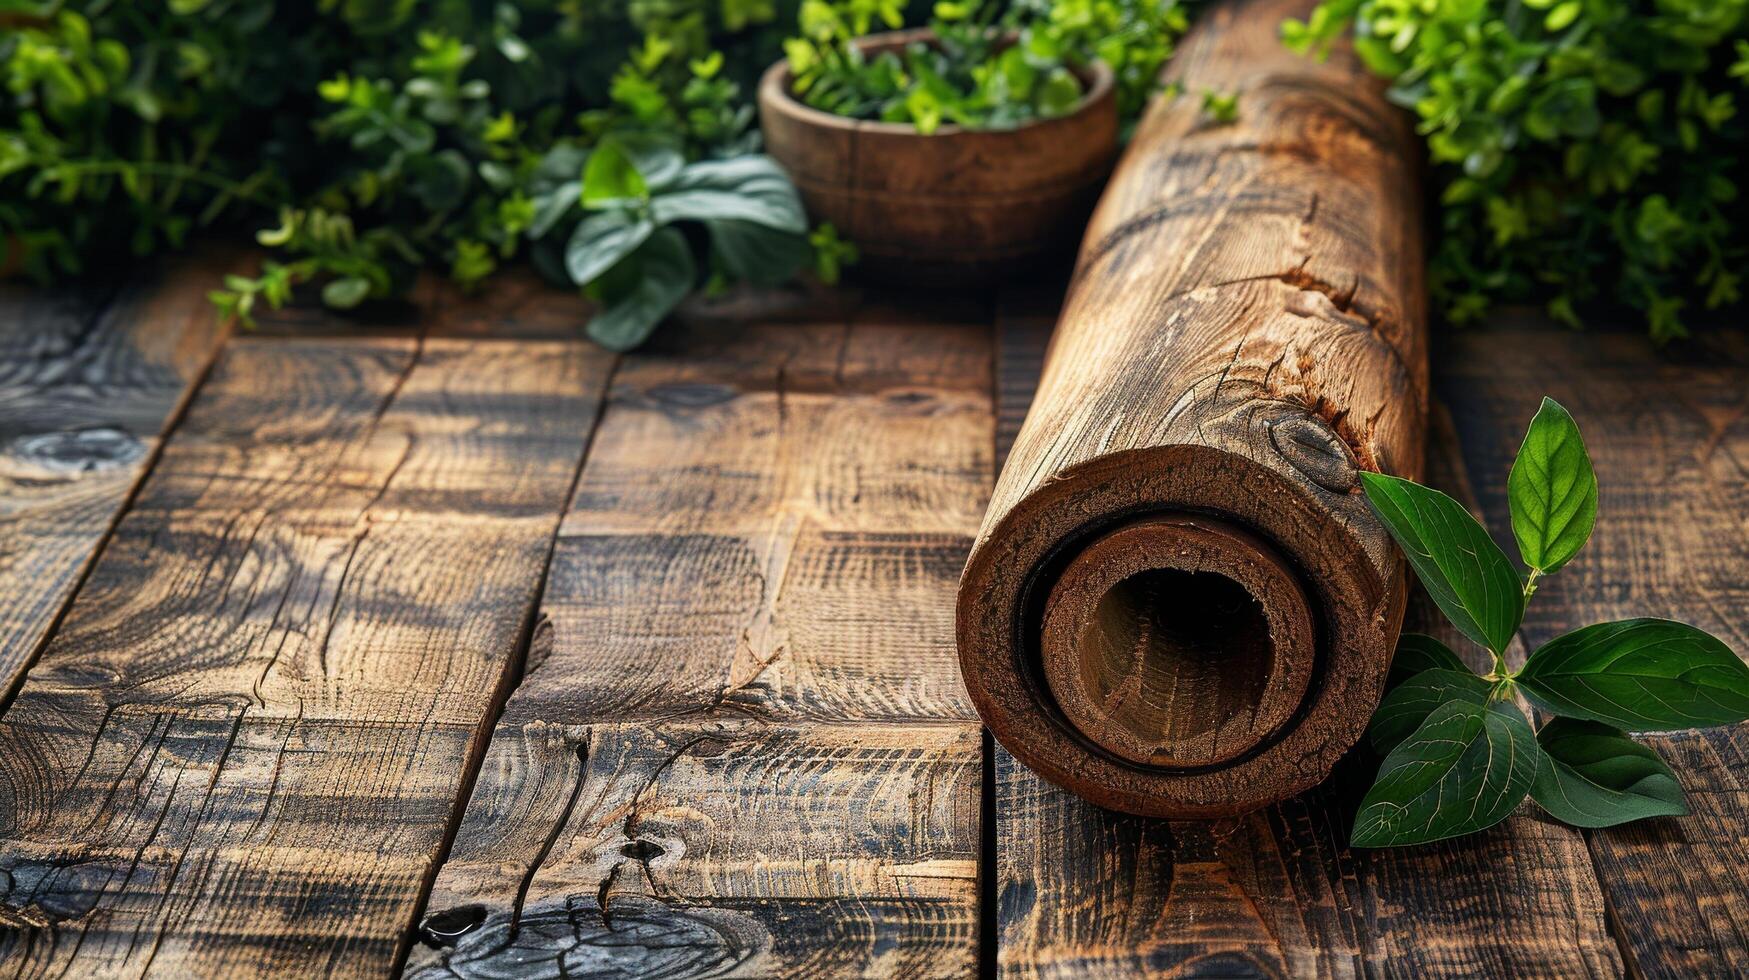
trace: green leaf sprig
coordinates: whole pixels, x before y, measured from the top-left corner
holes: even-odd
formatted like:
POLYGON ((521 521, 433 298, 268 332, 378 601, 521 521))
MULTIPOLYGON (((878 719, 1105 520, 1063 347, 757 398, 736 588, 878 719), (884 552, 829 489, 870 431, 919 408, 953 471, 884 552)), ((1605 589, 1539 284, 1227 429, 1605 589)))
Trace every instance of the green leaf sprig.
POLYGON ((1544 643, 1514 671, 1505 656, 1541 579, 1567 565, 1588 541, 1597 517, 1597 479, 1576 423, 1562 405, 1544 398, 1507 478, 1511 523, 1526 570, 1522 575, 1476 519, 1451 497, 1403 478, 1363 473, 1364 493, 1441 611, 1463 635, 1490 651, 1492 668, 1478 676, 1456 653, 1430 636, 1405 634, 1367 736, 1384 761, 1355 818, 1351 839, 1357 846, 1378 847, 1426 843, 1482 830, 1506 818, 1528 796, 1552 816, 1578 827, 1605 827, 1648 817, 1687 813, 1680 784, 1654 751, 1627 733, 1734 724, 1749 719, 1749 667, 1721 641, 1694 626, 1660 619, 1635 619, 1591 625, 1544 643), (1551 718, 1536 732, 1515 701, 1519 693, 1551 718))
POLYGON ((709 243, 705 259, 735 278, 770 284, 787 280, 806 264, 813 253, 806 215, 794 187, 774 160, 758 154, 688 163, 678 147, 662 137, 608 136, 581 159, 579 174, 534 199, 536 221, 529 234, 539 238, 569 211, 582 210, 563 251, 565 273, 604 307, 588 324, 589 336, 607 348, 622 351, 638 345, 696 287, 701 263, 682 226, 698 225, 709 243))

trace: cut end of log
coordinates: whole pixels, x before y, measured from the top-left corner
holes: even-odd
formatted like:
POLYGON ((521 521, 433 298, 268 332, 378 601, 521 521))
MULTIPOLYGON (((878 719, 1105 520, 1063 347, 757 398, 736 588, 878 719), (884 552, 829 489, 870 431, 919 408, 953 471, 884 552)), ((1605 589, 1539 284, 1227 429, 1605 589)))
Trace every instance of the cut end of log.
MULTIPOLYGON (((1104 806, 1139 814, 1184 819, 1233 816, 1286 798, 1317 783, 1361 733, 1379 694, 1402 609, 1402 571, 1372 562, 1367 538, 1356 532, 1364 499, 1328 492, 1262 461, 1209 446, 1175 444, 1103 454, 1071 467, 1016 502, 973 550, 960 585, 958 629, 962 674, 983 720, 1015 757, 1041 775, 1104 806)), ((1239 445, 1263 446, 1275 407, 1219 405, 1204 430, 1239 445)))
POLYGON ((1148 766, 1191 767, 1225 763, 1259 748, 1295 716, 1315 669, 1315 622, 1306 595, 1292 569, 1267 543, 1238 527, 1207 517, 1156 516, 1125 525, 1098 538, 1070 562, 1052 590, 1045 613, 1041 649, 1045 680, 1070 723, 1091 741, 1125 760, 1148 766))

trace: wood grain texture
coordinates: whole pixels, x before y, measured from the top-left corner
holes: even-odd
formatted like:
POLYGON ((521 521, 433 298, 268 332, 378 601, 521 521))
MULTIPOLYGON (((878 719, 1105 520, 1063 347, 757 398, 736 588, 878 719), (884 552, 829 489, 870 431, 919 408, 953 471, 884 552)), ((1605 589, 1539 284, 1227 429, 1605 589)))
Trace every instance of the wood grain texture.
MULTIPOLYGON (((1002 472, 961 585, 958 625, 963 674, 981 715, 1011 752, 1047 777, 1118 809, 1178 817, 1228 815, 1282 798, 1317 783, 1360 732, 1380 691, 1405 600, 1400 558, 1358 491, 1358 471, 1419 472, 1425 416, 1426 359, 1416 146, 1409 124, 1349 52, 1324 62, 1294 56, 1278 43, 1280 20, 1309 11, 1307 0, 1234 0, 1208 9, 1186 38, 1169 74, 1189 91, 1236 91, 1242 108, 1235 124, 1213 124, 1190 99, 1159 100, 1142 122, 1091 222, 1033 406, 1002 472), (1065 564, 1128 521, 1190 513, 1210 514, 1254 533, 1296 570, 1319 623, 1316 675, 1289 711, 1259 713, 1285 721, 1222 749, 1219 767, 1141 765, 1103 734, 1120 726, 1083 726, 1056 708, 1050 655, 1039 653, 1040 607, 1099 598, 1059 594, 1065 564)), ((1157 568, 1209 574, 1189 541, 1150 552, 1157 568)), ((1159 731, 1181 731, 1170 715, 1195 699, 1164 695, 1152 709, 1159 731)), ((1175 760, 1206 755, 1179 746, 1175 760)), ((1294 621, 1285 609, 1270 624, 1294 621)))
POLYGON ((959 685, 952 642, 951 591, 991 482, 990 336, 984 308, 962 319, 922 303, 905 315, 874 302, 840 322, 685 325, 622 362, 558 545, 529 671, 499 719, 453 849, 436 880, 411 976, 491 976, 516 968, 547 976, 611 972, 639 976, 966 976, 975 966, 982 745, 976 718, 959 685))
POLYGON ((998 472, 1003 468, 1034 398, 1066 287, 1066 281, 1054 280, 1004 286, 997 294, 995 315, 992 319, 995 380, 995 406, 997 417, 995 460, 998 472))
POLYGON ((228 267, 228 261, 207 253, 166 273, 146 271, 124 287, 70 287, 52 292, 7 285, 0 293, 0 706, 5 704, 73 593, 159 445, 161 434, 211 359, 225 332, 205 294, 228 267))
POLYGON ((440 875, 425 933, 452 922, 463 926, 452 950, 419 949, 408 971, 411 977, 483 977, 540 963, 535 975, 712 976, 965 976, 975 953, 979 735, 970 724, 778 725, 734 720, 585 726, 527 723, 518 731, 499 727, 455 851, 440 875))
MULTIPOLYGON (((1411 849, 1355 852, 1345 845, 1354 810, 1372 771, 1364 757, 1346 759, 1322 787, 1245 817, 1204 823, 1143 818, 1101 809, 1040 778, 998 746, 994 753, 997 965, 1002 977, 1498 976, 1615 976, 1623 971, 1583 838, 1529 809, 1482 835, 1411 849)), ((998 321, 998 417, 1012 418, 1031 396, 1029 379, 1040 367, 1037 304, 1049 302, 1048 292, 1004 296, 998 321)), ((1428 479, 1465 499, 1468 485, 1452 426, 1436 412, 1428 479)), ((1405 627, 1439 634, 1461 650, 1460 640, 1419 588, 1412 593, 1405 627)))
MULTIPOLYGON (((1749 417, 1749 338, 1738 328, 1709 332, 1696 341, 1658 352, 1635 327, 1578 334, 1522 320, 1509 330, 1455 333, 1444 361, 1442 390, 1452 406, 1489 523, 1499 541, 1512 540, 1504 484, 1514 454, 1542 396, 1552 396, 1574 413, 1593 459, 1600 487, 1599 522, 1585 551, 1555 576, 1542 581, 1527 611, 1523 635, 1531 647, 1589 624, 1646 615, 1686 621, 1713 632, 1743 656, 1749 648, 1749 417)), ((1635 976, 1688 977, 1736 973, 1749 955, 1749 733, 1740 727, 1646 737, 1683 783, 1691 814, 1587 832, 1615 929, 1635 976)))
POLYGON ((1345 841, 1360 787, 1339 769, 1337 783, 1241 818, 1202 823, 1136 817, 1099 809, 1036 777, 998 749, 999 971, 1005 977, 1103 977, 1616 976, 1622 971, 1582 842, 1574 832, 1537 818, 1520 815, 1481 835, 1400 853, 1350 850, 1345 841))
POLYGON ((242 339, 227 348, 0 725, 0 969, 20 975, 361 975, 387 972, 406 938, 491 717, 513 678, 543 572, 611 359, 578 341, 527 343, 407 338, 242 339))

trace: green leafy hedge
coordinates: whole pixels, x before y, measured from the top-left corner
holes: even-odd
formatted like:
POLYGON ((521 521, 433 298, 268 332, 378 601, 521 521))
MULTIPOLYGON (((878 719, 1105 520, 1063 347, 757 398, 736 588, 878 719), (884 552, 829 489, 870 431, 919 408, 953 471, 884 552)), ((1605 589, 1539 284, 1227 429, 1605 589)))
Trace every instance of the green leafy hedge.
MULTIPOLYGON (((214 300, 242 318, 307 282, 337 308, 401 294, 420 268, 437 268, 465 287, 524 257, 557 283, 576 285, 574 254, 626 201, 587 203, 582 170, 604 139, 626 137, 621 155, 657 136, 688 166, 756 155, 752 82, 806 26, 795 0, 108 0, 14 0, 0 8, 0 266, 48 280, 177 247, 204 226, 257 234, 273 253, 256 277, 232 277, 214 300)), ((1329 0, 1307 22, 1284 25, 1287 42, 1314 51, 1351 28, 1363 58, 1394 81, 1393 96, 1417 113, 1438 173, 1439 219, 1430 282, 1450 320, 1476 320, 1498 301, 1543 301, 1554 316, 1575 324, 1596 303, 1638 308, 1660 340, 1682 335, 1697 312, 1738 303, 1749 257, 1742 179, 1749 128, 1735 102, 1749 77, 1749 0, 1329 0)), ((744 280, 773 281, 811 262, 828 278, 852 252, 825 228, 804 236, 792 221, 734 224, 694 211, 655 227, 584 288, 626 318, 597 338, 619 346, 637 342, 684 291, 744 280)), ((1004 10, 992 23, 1049 25, 1038 36, 1089 38, 1095 52, 1117 58, 1126 113, 1138 111, 1181 18, 1172 0, 991 0, 1004 10)), ((907 107, 980 113, 1005 84, 993 71, 918 97, 915 79, 889 79, 907 107)), ((984 20, 978 4, 911 2, 902 19, 984 20)), ((891 23, 897 0, 816 0, 817 10, 874 10, 891 23)), ((1205 109, 1217 120, 1243 108, 1205 92, 1205 109)))
POLYGON ((1597 302, 1625 304, 1644 313, 1652 335, 1662 341, 1683 335, 1691 313, 1738 303, 1749 260, 1749 209, 1741 185, 1749 171, 1749 124, 1736 102, 1749 78, 1749 0, 1329 0, 1307 22, 1286 24, 1283 38, 1300 49, 1321 49, 1352 26, 1357 51, 1372 69, 1393 80, 1392 97, 1416 113, 1439 177, 1440 212, 1431 283, 1450 320, 1475 320, 1498 301, 1543 301, 1552 316, 1577 326, 1586 307, 1597 302))
MULTIPOLYGON (((781 56, 781 36, 796 14, 791 0, 520 0, 320 0, 311 4, 251 0, 69 0, 0 14, 0 234, 12 263, 37 279, 54 279, 179 246, 201 227, 219 225, 255 232, 274 253, 257 278, 232 277, 214 300, 245 319, 262 303, 279 304, 299 282, 319 282, 324 301, 339 308, 401 294, 421 267, 435 267, 468 287, 525 252, 543 272, 566 284, 565 251, 585 217, 579 179, 589 152, 610 132, 656 135, 687 162, 746 158, 758 148, 749 86, 760 68, 781 56)), ((589 286, 610 307, 643 289, 637 275, 620 275, 589 286)), ((708 283, 737 278, 735 266, 706 249, 697 272, 708 283)))

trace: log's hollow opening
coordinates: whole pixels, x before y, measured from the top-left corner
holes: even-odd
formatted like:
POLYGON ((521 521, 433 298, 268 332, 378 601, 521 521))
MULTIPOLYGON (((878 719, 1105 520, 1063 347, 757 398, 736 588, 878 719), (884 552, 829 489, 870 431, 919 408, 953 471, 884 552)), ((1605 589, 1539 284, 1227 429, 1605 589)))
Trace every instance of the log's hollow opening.
POLYGON ((1234 720, 1261 712, 1276 653, 1262 605, 1243 585, 1219 573, 1162 568, 1143 571, 1117 582, 1098 600, 1094 615, 1080 636, 1078 654, 1085 688, 1111 721, 1141 741, 1191 742, 1213 738, 1234 720))
POLYGON ((1314 617, 1297 575, 1269 544, 1244 529, 1204 516, 1162 516, 1135 521, 1099 537, 1068 563, 1047 599, 1040 646, 1045 680, 1068 722, 1088 739, 1120 757, 1144 765, 1178 768, 1218 765, 1245 755, 1284 729, 1306 694, 1316 661, 1314 617))

